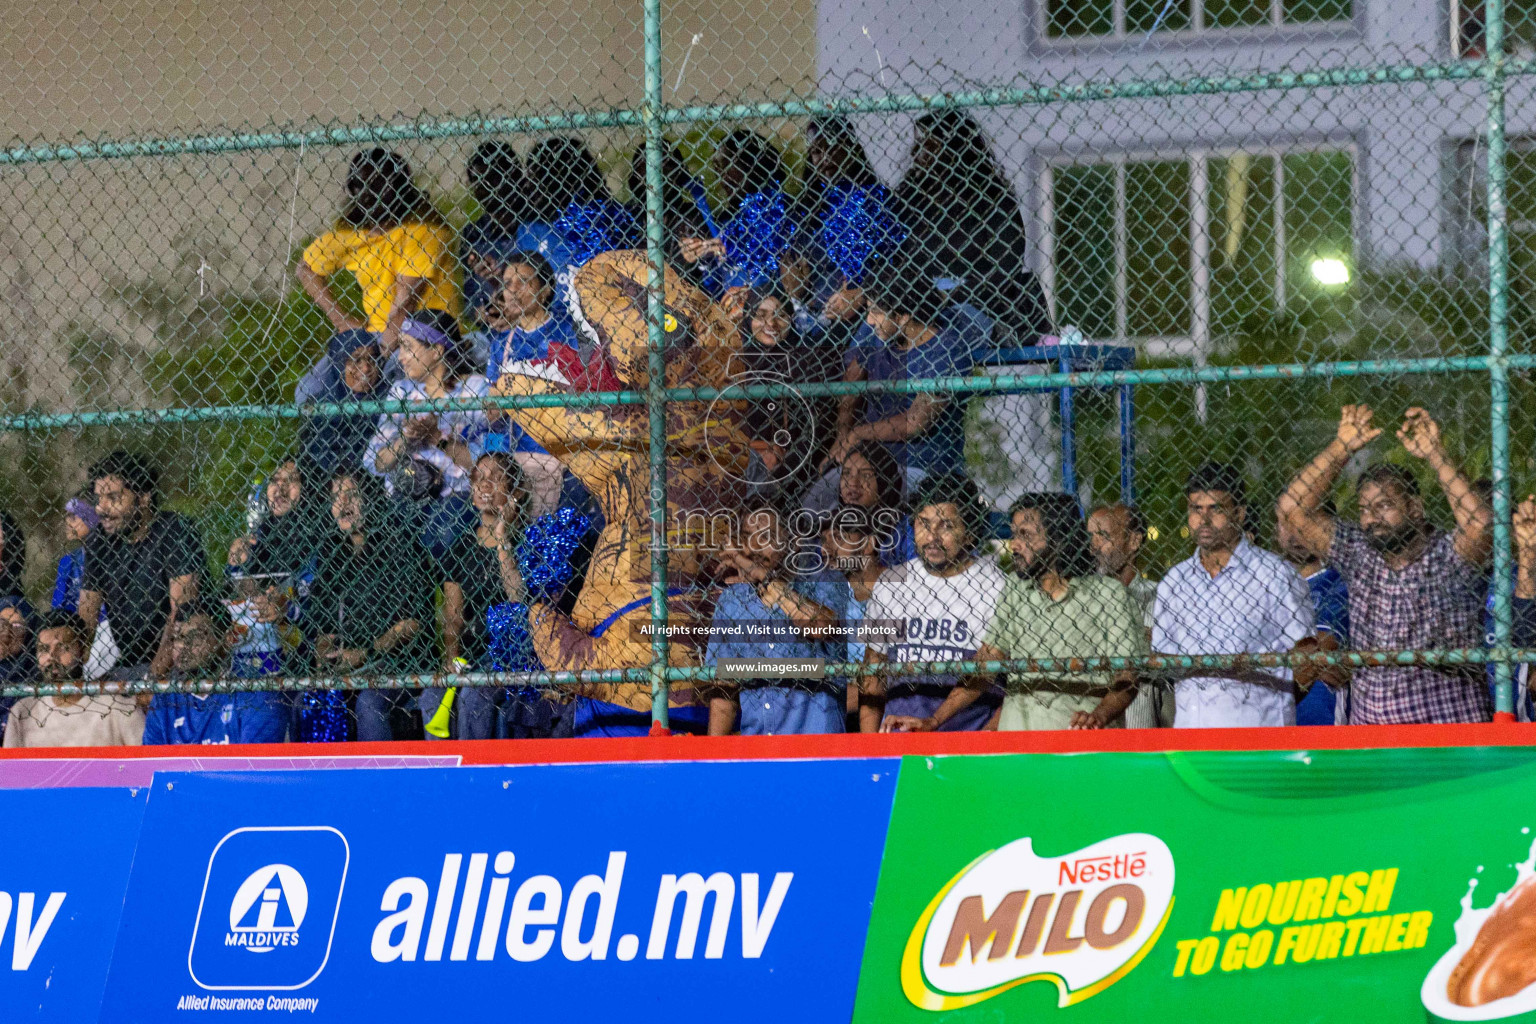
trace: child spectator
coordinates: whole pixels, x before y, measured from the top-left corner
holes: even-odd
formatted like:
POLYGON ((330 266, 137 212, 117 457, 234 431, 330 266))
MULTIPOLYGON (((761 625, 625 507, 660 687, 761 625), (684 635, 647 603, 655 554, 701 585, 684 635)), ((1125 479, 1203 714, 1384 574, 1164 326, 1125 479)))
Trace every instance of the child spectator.
POLYGON ((345 183, 349 201, 332 229, 319 236, 305 249, 295 272, 302 287, 331 322, 337 333, 364 328, 377 336, 378 353, 387 360, 395 351, 402 323, 418 310, 440 310, 456 318, 460 299, 454 281, 452 234, 425 194, 414 185, 410 166, 399 154, 376 148, 354 154, 345 183), (362 291, 364 319, 360 320, 345 312, 330 286, 329 278, 343 270, 352 271, 362 291))
MULTIPOLYGON (((3 745, 7 748, 78 747, 140 745, 144 729, 144 715, 131 697, 119 695, 84 696, 79 694, 21 698, 14 705, 5 726, 3 745)), ((42 621, 37 632, 37 661, 42 682, 51 686, 80 683, 86 657, 85 630, 76 617, 63 612, 50 612, 42 621)))
MULTIPOLYGON (((961 474, 939 473, 924 481, 913 518, 918 557, 908 563, 886 569, 874 587, 866 611, 869 620, 902 622, 905 633, 896 641, 868 641, 865 664, 970 660, 974 657, 985 627, 992 620, 1006 577, 990 556, 977 552, 987 527, 987 513, 973 482, 961 474)), ((990 690, 941 721, 934 717, 949 701, 958 680, 954 675, 926 675, 864 676, 861 683, 860 731, 979 730, 985 728, 1000 703, 1000 695, 990 690)))
MULTIPOLYGON (((350 330, 335 335, 328 344, 327 354, 306 375, 296 389, 295 399, 298 404, 325 403, 345 405, 387 399, 390 383, 384 376, 373 334, 363 330, 350 330)), ((322 479, 341 469, 360 466, 379 421, 376 413, 343 413, 337 415, 308 417, 300 424, 299 437, 302 460, 322 479)))
MULTIPOLYGON (((230 693, 166 692, 155 694, 146 713, 143 740, 144 745, 216 745, 283 742, 287 738, 289 712, 281 694, 272 690, 230 693)), ((173 629, 173 682, 193 687, 203 681, 230 677, 230 642, 236 628, 229 609, 219 602, 202 598, 181 609, 173 629)))
MULTIPOLYGON (((317 672, 323 674, 384 676, 430 672, 434 669, 433 584, 427 555, 412 534, 389 520, 387 503, 376 480, 364 474, 349 470, 333 478, 330 485, 332 528, 321 541, 308 616, 315 641, 317 672)), ((410 693, 396 689, 359 690, 356 700, 356 739, 385 740, 420 737, 420 724, 408 709, 410 693)))

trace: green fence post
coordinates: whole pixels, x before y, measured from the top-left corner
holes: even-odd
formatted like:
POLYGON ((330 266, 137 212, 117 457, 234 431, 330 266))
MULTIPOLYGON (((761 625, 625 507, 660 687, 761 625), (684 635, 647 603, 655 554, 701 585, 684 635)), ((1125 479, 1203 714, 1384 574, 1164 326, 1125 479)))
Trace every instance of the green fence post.
MULTIPOLYGON (((1493 564, 1495 647, 1506 652, 1512 645, 1512 601, 1509 466, 1510 414, 1508 364, 1508 284, 1509 260, 1506 199, 1506 73, 1504 49, 1504 0, 1486 0, 1486 76, 1488 101, 1487 126, 1487 218, 1489 249, 1489 365, 1491 396, 1491 469, 1493 482, 1494 540, 1493 564)), ((1495 662, 1495 717, 1510 718, 1514 710, 1511 662, 1503 656, 1495 662)))
POLYGON ((648 264, 648 371, 647 404, 649 419, 649 474, 651 513, 651 619, 659 631, 653 634, 651 683, 653 732, 666 730, 669 726, 667 665, 668 657, 666 589, 667 567, 667 493, 665 456, 666 434, 664 294, 665 255, 664 248, 662 151, 663 147, 660 0, 644 0, 644 103, 642 111, 646 157, 646 225, 648 264))

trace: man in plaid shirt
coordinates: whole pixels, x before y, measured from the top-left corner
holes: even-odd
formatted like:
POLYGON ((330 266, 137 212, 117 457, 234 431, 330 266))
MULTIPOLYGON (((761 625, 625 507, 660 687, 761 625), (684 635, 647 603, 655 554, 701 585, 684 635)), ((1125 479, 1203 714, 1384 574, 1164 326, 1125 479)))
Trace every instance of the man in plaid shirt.
MULTIPOLYGON (((1491 547, 1492 510, 1446 455, 1437 423, 1422 408, 1410 408, 1397 435, 1406 451, 1432 468, 1458 524, 1452 534, 1437 530, 1428 522, 1416 477, 1400 467, 1381 463, 1367 468, 1358 481, 1359 525, 1340 521, 1318 510, 1347 461, 1381 435, 1367 406, 1344 406, 1336 439, 1296 476, 1279 501, 1279 516, 1301 545, 1341 573, 1349 590, 1350 646, 1357 650, 1474 648, 1482 645, 1481 614, 1491 547)), ((1490 696, 1478 667, 1389 666, 1355 669, 1351 685, 1350 724, 1478 722, 1491 718, 1490 696)))

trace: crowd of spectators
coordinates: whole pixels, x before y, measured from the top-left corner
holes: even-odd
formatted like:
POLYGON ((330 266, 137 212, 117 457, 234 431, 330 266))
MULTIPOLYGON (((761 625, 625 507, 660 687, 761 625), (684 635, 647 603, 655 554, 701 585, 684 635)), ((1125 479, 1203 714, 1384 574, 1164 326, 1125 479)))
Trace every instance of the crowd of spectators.
MULTIPOLYGON (((26 696, 7 708, 4 745, 37 746, 617 735, 566 689, 454 684, 456 675, 536 670, 522 558, 542 523, 580 521, 589 531, 573 556, 567 612, 600 522, 596 505, 566 468, 489 399, 504 373, 549 362, 588 391, 620 387, 578 321, 571 273, 596 251, 643 246, 643 210, 615 199, 593 154, 578 139, 554 138, 521 155, 502 141, 480 145, 466 172, 480 215, 455 235, 397 153, 365 150, 351 161, 342 213, 300 256, 297 279, 335 331, 295 391, 300 405, 322 404, 250 498, 247 529, 228 546, 222 574, 209 571, 203 538, 191 520, 162 507, 154 460, 121 450, 100 460, 62 514, 72 549, 59 560, 50 609, 39 616, 21 593, 25 540, 15 519, 0 511, 0 682, 169 681, 152 696, 26 696), (450 403, 434 415, 347 408, 382 399, 450 403), (299 677, 372 679, 353 690, 282 684, 299 677), (346 304, 336 276, 347 271, 361 288, 361 311, 346 304), (207 692, 208 679, 254 681, 249 690, 207 692)), ((853 675, 720 676, 695 692, 707 715, 680 716, 712 734, 1197 727, 1485 721, 1491 716, 1489 681, 1479 665, 1295 666, 1275 657, 1208 665, 1201 656, 1478 647, 1485 643, 1492 519, 1487 497, 1450 462, 1430 414, 1411 408, 1396 438, 1435 477, 1456 521, 1450 534, 1433 528, 1416 475, 1397 463, 1375 463, 1357 474, 1358 523, 1339 519, 1332 500, 1341 474, 1382 433, 1368 407, 1345 406, 1334 442, 1299 471, 1273 511, 1278 553, 1264 550, 1240 470, 1213 462, 1196 468, 1184 490, 1191 554, 1156 581, 1141 560, 1148 524, 1126 504, 1084 509, 1075 494, 1031 492, 994 511, 964 472, 965 402, 952 394, 875 392, 832 399, 746 401, 741 418, 753 451, 753 493, 702 580, 715 627, 697 652, 707 667, 763 660, 864 665, 853 675), (944 674, 924 663, 1026 661, 1009 671, 944 674), (1084 670, 1081 658, 1120 659, 1084 670)), ((1030 343, 1053 329, 1027 259, 1019 201, 978 124, 947 111, 918 119, 908 174, 887 190, 847 121, 821 117, 807 126, 807 187, 791 198, 783 154, 770 138, 740 129, 715 147, 713 200, 675 148, 664 153, 662 205, 668 260, 739 323, 741 379, 883 381, 967 375, 990 347, 1030 343)), ((1517 636, 1536 634, 1536 497, 1515 514, 1517 636)), ((630 193, 643 193, 644 152, 630 165, 630 193)))

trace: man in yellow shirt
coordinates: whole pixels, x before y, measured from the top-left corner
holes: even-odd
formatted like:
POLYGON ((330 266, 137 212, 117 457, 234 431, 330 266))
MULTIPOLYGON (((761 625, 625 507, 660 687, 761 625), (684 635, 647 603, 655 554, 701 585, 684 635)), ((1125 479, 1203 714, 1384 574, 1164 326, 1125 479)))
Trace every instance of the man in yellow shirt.
POLYGON ((362 328, 378 335, 380 356, 387 358, 396 348, 400 324, 416 309, 439 309, 458 316, 459 304, 451 231, 434 209, 428 197, 412 183, 410 167, 400 155, 377 148, 354 155, 346 181, 350 201, 332 229, 320 235, 304 251, 296 273, 303 288, 327 316, 338 333, 362 328), (327 279, 344 269, 353 272, 362 291, 365 320, 359 320, 343 310, 327 279))

